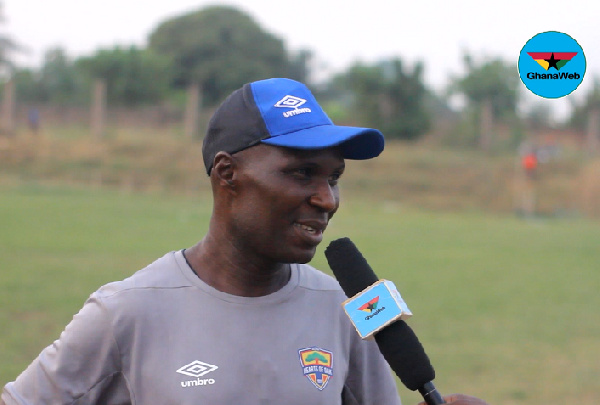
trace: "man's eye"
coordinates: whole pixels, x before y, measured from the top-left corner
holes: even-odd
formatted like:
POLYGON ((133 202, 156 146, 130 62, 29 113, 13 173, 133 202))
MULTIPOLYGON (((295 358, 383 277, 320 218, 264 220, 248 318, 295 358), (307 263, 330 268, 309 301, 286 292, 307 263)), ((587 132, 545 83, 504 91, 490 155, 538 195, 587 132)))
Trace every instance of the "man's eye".
POLYGON ((331 185, 335 185, 338 183, 341 176, 341 173, 333 173, 329 178, 329 182, 331 185))
POLYGON ((312 169, 308 168, 298 168, 292 171, 293 175, 300 178, 309 178, 311 177, 313 173, 312 169))

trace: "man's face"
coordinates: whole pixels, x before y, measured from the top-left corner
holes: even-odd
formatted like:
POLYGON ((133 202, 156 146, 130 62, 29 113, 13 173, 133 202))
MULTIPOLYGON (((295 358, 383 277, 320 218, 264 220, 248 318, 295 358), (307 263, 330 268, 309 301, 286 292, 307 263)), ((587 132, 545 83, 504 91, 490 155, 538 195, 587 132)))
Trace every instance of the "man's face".
POLYGON ((245 253, 274 262, 285 263, 305 263, 311 260, 322 237, 329 220, 339 207, 339 197, 338 180, 344 170, 344 160, 338 149, 308 150, 288 149, 261 144, 236 154, 235 158, 238 162, 236 176, 236 197, 231 208, 233 244, 245 253))

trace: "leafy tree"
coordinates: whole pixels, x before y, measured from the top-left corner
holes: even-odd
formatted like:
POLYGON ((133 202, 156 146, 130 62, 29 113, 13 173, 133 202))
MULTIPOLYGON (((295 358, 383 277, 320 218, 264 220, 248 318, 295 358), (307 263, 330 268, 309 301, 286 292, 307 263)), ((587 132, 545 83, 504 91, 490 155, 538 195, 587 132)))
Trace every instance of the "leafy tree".
POLYGON ((346 72, 334 79, 334 85, 339 89, 344 89, 352 94, 352 109, 360 124, 380 128, 387 136, 403 139, 414 139, 422 135, 430 128, 431 120, 426 104, 428 96, 428 92, 423 82, 423 63, 418 63, 411 69, 406 69, 400 59, 396 58, 378 63, 374 65, 355 64, 346 72))
POLYGON ((286 77, 299 81, 303 83, 310 83, 310 63, 313 57, 313 53, 308 50, 301 50, 290 56, 289 64, 290 64, 288 73, 286 77))
POLYGON ((579 103, 574 103, 572 106, 572 112, 568 121, 568 126, 578 130, 584 130, 587 126, 590 113, 595 110, 600 110, 600 78, 594 77, 593 85, 586 95, 583 101, 579 103))
MULTIPOLYGON (((14 51, 22 50, 22 47, 17 44, 10 36, 4 33, 0 33, 0 72, 4 75, 10 75, 14 71, 15 67, 14 63, 12 62, 11 55, 14 51)), ((5 23, 4 8, 4 2, 0 0, 0 23, 5 23)))
POLYGON ((485 102, 491 103, 494 118, 498 119, 514 117, 519 99, 519 79, 516 71, 517 67, 506 63, 500 59, 493 59, 477 64, 473 60, 472 56, 467 53, 463 58, 466 72, 464 76, 452 79, 449 90, 451 94, 459 93, 464 95, 470 107, 476 107, 485 102))
POLYGON ((77 68, 84 72, 88 79, 102 78, 106 81, 108 102, 129 106, 142 104, 155 103, 163 99, 167 91, 170 80, 170 73, 168 61, 149 50, 134 47, 124 48, 118 47, 107 50, 100 50, 90 57, 81 58, 76 61, 77 68))
POLYGON ((550 104, 544 103, 539 101, 532 105, 525 113, 525 119, 526 123, 530 128, 538 130, 551 127, 553 123, 553 112, 550 104))
POLYGON ((14 74, 13 78, 15 82, 17 96, 19 100, 31 103, 49 103, 59 105, 65 105, 74 104, 82 101, 82 97, 85 92, 81 78, 72 62, 63 49, 59 48, 49 49, 45 54, 44 60, 41 68, 37 71, 30 69, 17 69, 14 74))
POLYGON ((83 84, 72 60, 68 57, 63 49, 59 48, 55 48, 46 52, 40 78, 41 85, 46 96, 46 100, 50 103, 62 105, 71 104, 81 101, 81 95, 84 91, 83 84))
POLYGON ((220 101, 229 93, 247 82, 272 77, 287 76, 290 71, 288 57, 282 40, 266 32, 248 15, 232 7, 222 6, 212 6, 201 10, 167 20, 158 26, 151 34, 149 40, 149 47, 159 54, 168 56, 172 63, 174 87, 183 88, 194 82, 199 84, 203 92, 203 100, 206 105, 212 105, 220 101))
POLYGON ((13 79, 15 83, 17 98, 19 101, 27 103, 42 103, 47 101, 47 95, 41 85, 40 76, 39 72, 33 70, 28 68, 23 68, 19 69, 16 69, 13 75, 13 79))
POLYGON ((461 131, 460 136, 477 141, 481 149, 490 150, 495 141, 493 141, 497 121, 503 121, 512 125, 513 131, 511 143, 515 143, 522 137, 522 133, 516 112, 519 96, 519 86, 520 82, 516 71, 516 67, 496 58, 477 63, 476 64, 467 52, 463 58, 466 73, 461 77, 452 78, 449 88, 449 94, 461 94, 466 98, 467 108, 465 112, 466 122, 471 128, 461 131))

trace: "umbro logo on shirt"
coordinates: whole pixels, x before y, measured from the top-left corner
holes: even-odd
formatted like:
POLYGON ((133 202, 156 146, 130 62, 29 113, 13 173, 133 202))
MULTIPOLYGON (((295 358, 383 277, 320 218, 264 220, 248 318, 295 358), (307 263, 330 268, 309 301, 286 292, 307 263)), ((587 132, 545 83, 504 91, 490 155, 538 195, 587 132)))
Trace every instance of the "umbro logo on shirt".
POLYGON ((186 375, 193 377, 199 377, 209 373, 217 369, 219 367, 196 360, 183 366, 177 370, 177 372, 186 375))
POLYGON ((297 108, 306 103, 307 100, 295 96, 287 95, 283 99, 279 100, 274 106, 284 108, 290 108, 293 110, 283 112, 283 116, 287 118, 300 114, 312 112, 310 108, 297 108))
POLYGON ((185 375, 192 377, 196 377, 198 379, 194 380, 182 381, 181 384, 182 387, 193 387, 198 386, 211 385, 215 383, 215 380, 212 378, 200 378, 213 371, 219 368, 218 366, 209 364, 196 360, 179 368, 176 372, 185 375))

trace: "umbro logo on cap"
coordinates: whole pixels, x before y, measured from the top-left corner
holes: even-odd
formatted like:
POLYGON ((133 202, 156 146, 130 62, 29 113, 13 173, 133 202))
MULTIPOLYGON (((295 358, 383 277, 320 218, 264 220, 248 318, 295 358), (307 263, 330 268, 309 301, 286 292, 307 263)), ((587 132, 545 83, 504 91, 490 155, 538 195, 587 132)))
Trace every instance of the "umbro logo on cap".
POLYGON ((299 109, 299 107, 306 103, 306 100, 301 98, 289 95, 286 95, 283 99, 279 100, 274 106, 284 108, 293 108, 293 110, 287 111, 283 113, 283 116, 287 118, 296 115, 304 113, 310 113, 312 109, 308 108, 303 108, 299 109))
POLYGON ((284 107, 297 108, 302 105, 306 103, 306 100, 301 98, 289 95, 286 95, 283 99, 279 100, 275 105, 275 107, 284 107))

